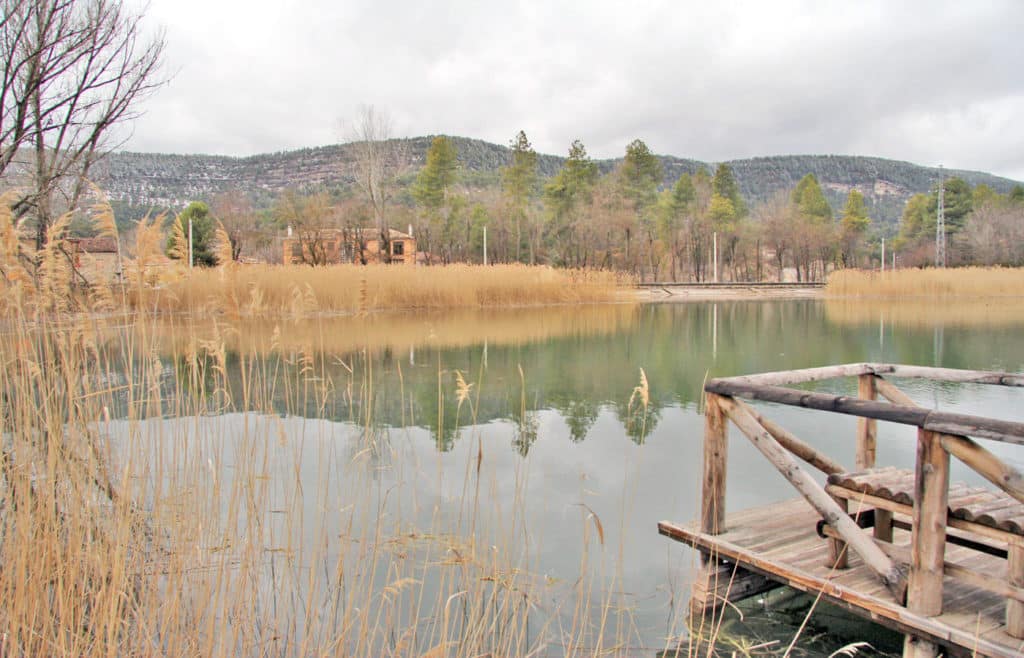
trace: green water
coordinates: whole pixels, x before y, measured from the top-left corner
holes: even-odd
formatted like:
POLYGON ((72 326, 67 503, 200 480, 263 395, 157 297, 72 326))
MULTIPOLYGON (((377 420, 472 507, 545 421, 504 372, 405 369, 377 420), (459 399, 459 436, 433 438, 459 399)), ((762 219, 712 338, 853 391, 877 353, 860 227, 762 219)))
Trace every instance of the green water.
MULTIPOLYGON (((472 463, 482 475, 477 505, 489 518, 486 540, 501 536, 509 523, 531 570, 555 585, 529 614, 536 629, 554 617, 571 617, 572 583, 580 577, 583 558, 598 586, 588 594, 596 608, 609 599, 629 609, 630 629, 616 632, 631 653, 650 655, 673 646, 684 633, 680 624, 697 558, 693 550, 657 535, 659 520, 690 521, 699 513, 702 423, 699 406, 703 381, 712 377, 867 361, 1020 372, 1024 367, 1023 326, 961 327, 918 321, 909 328, 887 322, 884 314, 853 325, 834 321, 820 300, 645 305, 629 310, 607 307, 617 318, 607 329, 557 330, 547 338, 464 341, 461 347, 433 347, 428 339, 326 357, 319 375, 336 382, 333 395, 300 409, 279 401, 280 431, 292 438, 311 436, 331 447, 285 451, 303 477, 320 478, 325 468, 343 479, 368 427, 392 448, 375 463, 374 480, 389 496, 374 498, 384 514, 400 514, 409 527, 427 527, 464 514, 472 463), (469 386, 469 397, 459 403, 457 371, 469 386), (514 506, 515 521, 504 521, 500 514, 514 506), (642 371, 647 383, 646 405, 640 392, 642 371), (595 536, 594 517, 601 523, 601 542, 595 536)), ((796 497, 792 489, 744 439, 731 437, 727 505, 734 510, 796 497)), ((1024 407, 1015 391, 983 387, 907 383, 905 388, 920 404, 1014 420, 1024 420, 1024 407)), ((766 414, 842 463, 853 463, 855 419, 808 411, 768 407, 766 414)), ((881 425, 879 464, 912 465, 914 447, 911 429, 881 425)), ((828 644, 828 633, 817 632, 805 651, 816 656, 851 640, 848 633, 828 644)), ((246 410, 240 409, 221 418, 227 435, 245 423, 246 410)), ((890 643, 867 624, 853 630, 853 639, 890 643)), ((309 534, 323 531, 312 500, 303 516, 309 534)), ((797 627, 766 612, 784 643, 797 627)), ((855 392, 855 382, 819 384, 819 390, 855 392)), ((1012 462, 1020 462, 1020 450, 998 445, 992 448, 1012 462)), ((531 322, 544 322, 544 315, 534 311, 531 322)), ((516 312, 492 320, 512 322, 516 312)), ((973 479, 960 468, 953 477, 973 479)), ((548 650, 559 654, 557 641, 548 650)))

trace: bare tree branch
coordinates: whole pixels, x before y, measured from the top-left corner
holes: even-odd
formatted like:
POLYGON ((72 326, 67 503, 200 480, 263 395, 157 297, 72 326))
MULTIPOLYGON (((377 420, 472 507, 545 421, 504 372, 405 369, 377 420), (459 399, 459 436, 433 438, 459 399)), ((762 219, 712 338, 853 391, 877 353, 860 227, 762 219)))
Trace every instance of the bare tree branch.
POLYGON ((142 17, 126 11, 120 0, 0 0, 3 11, 0 33, 3 63, 0 79, 0 179, 25 191, 13 206, 18 216, 26 216, 35 225, 37 246, 41 246, 48 228, 60 214, 76 210, 87 189, 86 183, 93 165, 106 154, 107 140, 115 126, 137 116, 137 103, 165 82, 158 75, 165 45, 162 32, 150 38, 143 34, 142 17))

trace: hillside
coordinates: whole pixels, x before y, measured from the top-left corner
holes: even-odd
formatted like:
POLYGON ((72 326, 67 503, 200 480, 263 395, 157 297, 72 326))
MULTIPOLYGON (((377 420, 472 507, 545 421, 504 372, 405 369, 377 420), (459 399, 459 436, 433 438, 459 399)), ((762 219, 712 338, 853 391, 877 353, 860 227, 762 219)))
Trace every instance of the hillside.
MULTIPOLYGON (((258 207, 269 205, 277 194, 290 187, 304 190, 329 189, 343 194, 350 192, 355 180, 355 152, 351 144, 342 144, 242 157, 119 152, 110 155, 96 177, 119 207, 119 214, 140 214, 150 208, 178 208, 192 200, 207 199, 220 192, 236 188, 252 195, 258 207)), ((799 155, 762 157, 729 161, 745 198, 753 205, 793 186, 807 173, 815 173, 835 210, 840 211, 846 195, 853 187, 864 193, 873 217, 889 224, 897 222, 907 199, 914 193, 927 191, 939 178, 940 170, 904 162, 871 157, 826 155, 799 155)), ((509 148, 480 140, 456 137, 464 184, 474 187, 497 185, 499 169, 509 162, 509 148)), ((670 185, 683 173, 693 173, 703 167, 711 171, 716 164, 662 155, 666 185, 670 185)), ((944 170, 945 176, 960 176, 973 185, 984 183, 1005 194, 1017 182, 981 172, 944 170)), ((408 153, 409 181, 422 164, 432 138, 425 136, 399 140, 408 153)), ((540 155, 539 168, 543 177, 552 176, 562 166, 563 156, 540 155)), ((613 170, 619 159, 598 160, 602 173, 613 170)))

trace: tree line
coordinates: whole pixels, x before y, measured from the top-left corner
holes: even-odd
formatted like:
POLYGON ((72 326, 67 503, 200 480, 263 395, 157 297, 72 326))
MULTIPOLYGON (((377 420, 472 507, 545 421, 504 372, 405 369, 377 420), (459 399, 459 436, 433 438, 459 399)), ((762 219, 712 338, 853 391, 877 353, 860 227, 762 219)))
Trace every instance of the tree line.
POLYGON ((820 279, 831 267, 867 265, 869 261, 866 249, 870 223, 861 193, 851 189, 843 212, 836 217, 813 174, 805 177, 793 190, 750 209, 728 164, 682 176, 666 186, 660 160, 641 139, 630 143, 618 168, 602 175, 581 141, 574 141, 560 170, 545 180, 538 172, 538 155, 522 130, 510 141, 509 162, 500 170, 498 187, 463 179, 456 144, 446 136, 435 137, 418 172, 399 154, 388 154, 383 139, 371 150, 375 160, 362 163, 374 185, 361 185, 363 192, 331 201, 326 192, 303 197, 292 192, 284 194, 261 222, 265 228, 289 228, 302 239, 314 240, 321 227, 377 227, 384 236, 389 228, 412 230, 427 263, 473 262, 543 264, 559 267, 608 268, 631 272, 648 280, 709 281, 717 277, 722 280, 781 280, 786 272, 800 280, 820 279))
MULTIPOLYGON (((286 228, 309 246, 303 253, 319 253, 315 246, 328 230, 343 230, 359 236, 366 228, 377 228, 385 245, 389 229, 412 230, 425 263, 516 263, 613 269, 631 272, 644 280, 677 281, 816 281, 838 268, 880 266, 882 231, 870 218, 862 192, 851 187, 841 210, 832 209, 815 175, 805 175, 796 186, 751 207, 741 194, 733 172, 726 163, 665 183, 660 160, 641 139, 630 142, 618 167, 602 175, 580 140, 572 142, 562 168, 546 180, 538 173, 538 156, 522 130, 511 140, 508 163, 499 171, 499 186, 463 178, 455 141, 445 136, 435 137, 418 170, 404 153, 389 151, 384 129, 363 132, 381 137, 372 146, 364 145, 360 184, 346 194, 284 192, 271 208, 257 211, 241 192, 218 195, 208 207, 192 206, 186 212, 203 216, 196 239, 203 244, 218 221, 231 241, 233 258, 247 254, 267 261, 281 258, 273 238, 286 228)), ((973 187, 955 176, 943 181, 950 264, 1024 264, 1024 187, 1002 196, 984 184, 973 187)), ((914 195, 906 205, 897 235, 889 237, 889 254, 897 253, 899 266, 923 266, 933 263, 938 186, 929 193, 914 195)), ((209 254, 209 248, 196 243, 194 253, 209 254)))

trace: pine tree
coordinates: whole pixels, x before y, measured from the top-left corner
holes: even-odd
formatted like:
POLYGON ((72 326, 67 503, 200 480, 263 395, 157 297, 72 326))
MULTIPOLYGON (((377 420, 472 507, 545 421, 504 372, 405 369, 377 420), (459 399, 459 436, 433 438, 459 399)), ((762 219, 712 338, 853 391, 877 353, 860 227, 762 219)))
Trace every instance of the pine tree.
MULTIPOLYGON (((458 156, 456 146, 450 138, 443 136, 434 137, 426 156, 426 163, 418 175, 412 190, 413 197, 426 220, 426 225, 421 228, 420 234, 429 258, 437 246, 445 250, 446 246, 443 242, 443 236, 452 234, 451 230, 453 201, 451 190, 457 180, 458 168, 458 156), (437 239, 442 239, 442 244, 438 245, 434 244, 437 239)), ((441 257, 446 262, 451 256, 449 248, 441 257)))
POLYGON ((190 221, 192 226, 192 261, 194 265, 204 267, 212 267, 218 263, 214 253, 214 236, 216 225, 207 205, 201 202, 192 202, 178 215, 175 221, 180 224, 180 237, 177 231, 172 231, 168 238, 165 251, 171 258, 187 258, 187 246, 179 246, 178 241, 184 239, 187 245, 190 221))
POLYGON ((450 138, 443 136, 434 137, 431 145, 426 154, 426 162, 419 174, 413 187, 413 196, 417 204, 428 210, 436 211, 443 207, 447 201, 449 191, 456 181, 458 168, 457 151, 454 143, 450 138))
POLYGON ((832 220, 832 209, 824 195, 815 176, 809 173, 800 180, 793 192, 791 197, 802 217, 814 224, 826 224, 832 220))
POLYGON ((543 197, 548 213, 547 237, 555 253, 554 262, 558 264, 567 264, 569 252, 574 239, 579 207, 591 200, 591 195, 598 176, 597 165, 590 159, 582 142, 575 140, 571 144, 569 155, 562 168, 544 187, 543 197))
POLYGON ((868 215, 863 195, 858 190, 854 189, 849 192, 841 221, 841 255, 844 266, 848 267, 855 266, 858 249, 871 221, 868 215))
MULTIPOLYGON (((510 217, 515 227, 515 238, 516 242, 515 255, 516 261, 521 261, 522 235, 522 224, 529 224, 531 202, 536 194, 538 182, 537 163, 538 157, 527 138, 525 132, 521 130, 510 144, 512 151, 512 162, 501 171, 502 185, 510 217)), ((534 240, 529 243, 531 264, 535 259, 534 240)))

